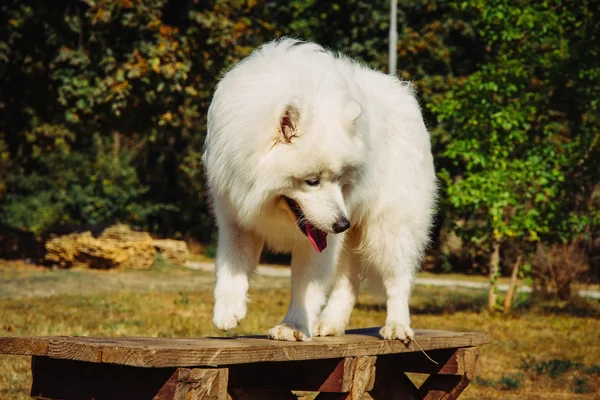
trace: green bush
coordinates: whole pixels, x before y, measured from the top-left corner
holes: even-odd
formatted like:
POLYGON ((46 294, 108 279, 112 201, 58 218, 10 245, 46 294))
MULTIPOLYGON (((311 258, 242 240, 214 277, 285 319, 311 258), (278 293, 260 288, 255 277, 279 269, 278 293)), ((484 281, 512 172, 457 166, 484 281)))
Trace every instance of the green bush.
POLYGON ((585 394, 590 392, 590 386, 587 378, 582 377, 580 378, 576 378, 573 383, 573 392, 576 393, 581 394, 585 394))
POLYGON ((157 204, 143 204, 143 196, 148 190, 140 183, 135 168, 129 163, 129 155, 125 152, 113 154, 107 152, 104 146, 98 137, 95 145, 96 153, 70 152, 53 152, 35 157, 35 167, 31 173, 24 176, 17 174, 8 174, 7 179, 10 189, 4 199, 4 205, 0 218, 4 223, 40 234, 60 224, 87 225, 97 225, 102 223, 127 222, 136 225, 145 225, 152 216, 168 207, 157 204))
POLYGON ((498 385, 501 389, 506 390, 511 390, 518 389, 521 385, 522 379, 522 375, 520 374, 512 374, 508 375, 502 375, 498 382, 498 385))

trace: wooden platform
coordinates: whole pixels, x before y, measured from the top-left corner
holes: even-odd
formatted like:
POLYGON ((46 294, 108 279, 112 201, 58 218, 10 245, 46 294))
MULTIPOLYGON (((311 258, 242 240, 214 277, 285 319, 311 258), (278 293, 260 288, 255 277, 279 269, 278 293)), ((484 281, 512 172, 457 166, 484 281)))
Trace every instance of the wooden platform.
POLYGON ((0 353, 32 356, 33 385, 31 395, 38 399, 107 399, 187 399, 295 399, 290 390, 320 391, 318 399, 452 399, 458 397, 475 374, 479 345, 490 342, 489 334, 478 332, 417 331, 415 337, 418 343, 439 365, 429 361, 413 341, 406 347, 402 342, 379 339, 377 328, 349 331, 342 337, 315 338, 309 342, 285 342, 268 340, 264 337, 208 338, 76 337, 0 337, 0 353), (431 375, 418 390, 406 376, 405 372, 425 373, 431 375))

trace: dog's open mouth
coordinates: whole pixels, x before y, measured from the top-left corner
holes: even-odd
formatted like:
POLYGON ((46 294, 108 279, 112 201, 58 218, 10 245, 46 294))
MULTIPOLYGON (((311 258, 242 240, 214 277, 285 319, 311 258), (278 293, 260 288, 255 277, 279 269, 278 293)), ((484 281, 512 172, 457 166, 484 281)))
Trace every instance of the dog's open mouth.
POLYGON ((296 217, 297 224, 300 229, 308 238, 314 247, 317 252, 322 252, 327 246, 327 233, 323 232, 312 225, 306 218, 300 207, 297 202, 292 199, 285 197, 286 202, 296 217))

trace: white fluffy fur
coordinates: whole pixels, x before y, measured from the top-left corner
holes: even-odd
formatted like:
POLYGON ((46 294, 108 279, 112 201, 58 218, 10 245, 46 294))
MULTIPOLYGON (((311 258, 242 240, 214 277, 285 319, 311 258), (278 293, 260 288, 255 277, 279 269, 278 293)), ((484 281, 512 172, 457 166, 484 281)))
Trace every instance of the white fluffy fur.
POLYGON ((270 338, 282 340, 307 340, 314 335, 343 335, 355 302, 361 275, 380 278, 387 297, 387 321, 381 332, 382 338, 403 340, 412 336, 408 303, 413 278, 428 240, 435 200, 436 183, 429 136, 417 101, 410 85, 391 76, 371 70, 342 56, 332 54, 315 44, 282 38, 262 46, 228 72, 219 83, 208 113, 208 131, 204 161, 219 232, 216 273, 214 324, 223 331, 233 328, 246 316, 248 279, 265 244, 276 251, 292 251, 292 297, 289 310, 283 322, 269 331, 270 338), (328 233, 328 248, 319 254, 300 230, 283 196, 295 199, 312 225, 328 233), (297 111, 298 117, 291 141, 282 140, 281 120, 288 109, 297 111), (331 226, 342 215, 351 221, 351 230, 334 235, 331 226), (307 185, 304 180, 320 177, 321 183, 315 187, 307 185))

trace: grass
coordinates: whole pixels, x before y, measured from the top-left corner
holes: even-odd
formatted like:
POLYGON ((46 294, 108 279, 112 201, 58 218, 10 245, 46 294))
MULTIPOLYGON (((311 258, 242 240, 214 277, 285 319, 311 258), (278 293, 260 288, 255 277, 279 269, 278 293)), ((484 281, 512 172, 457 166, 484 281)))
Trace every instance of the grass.
MULTIPOLYGON (((0 336, 19 335, 78 335, 188 337, 223 334, 212 326, 212 275, 162 264, 157 270, 144 272, 82 271, 46 270, 16 264, 0 265, 0 294, 10 288, 10 295, 0 295, 0 336)), ((479 376, 467 389, 460 399, 592 399, 600 390, 600 376, 598 372, 600 361, 600 304, 596 301, 578 305, 574 314, 566 304, 536 305, 530 301, 524 303, 513 316, 490 316, 485 311, 485 293, 481 291, 417 286, 411 301, 414 328, 464 331, 471 330, 491 332, 493 342, 481 348, 479 376)), ((288 279, 257 278, 251 292, 248 316, 237 329, 227 335, 263 333, 282 319, 289 304, 288 279)), ((0 399, 29 399, 30 365, 26 357, 0 356, 0 399)), ((350 328, 382 325, 385 321, 385 310, 374 296, 364 292, 353 314, 350 328)))
POLYGON ((526 371, 532 371, 538 374, 546 374, 553 378, 556 378, 573 369, 582 369, 584 365, 578 362, 574 362, 568 359, 553 359, 546 361, 537 361, 528 359, 523 361, 520 368, 526 371))

